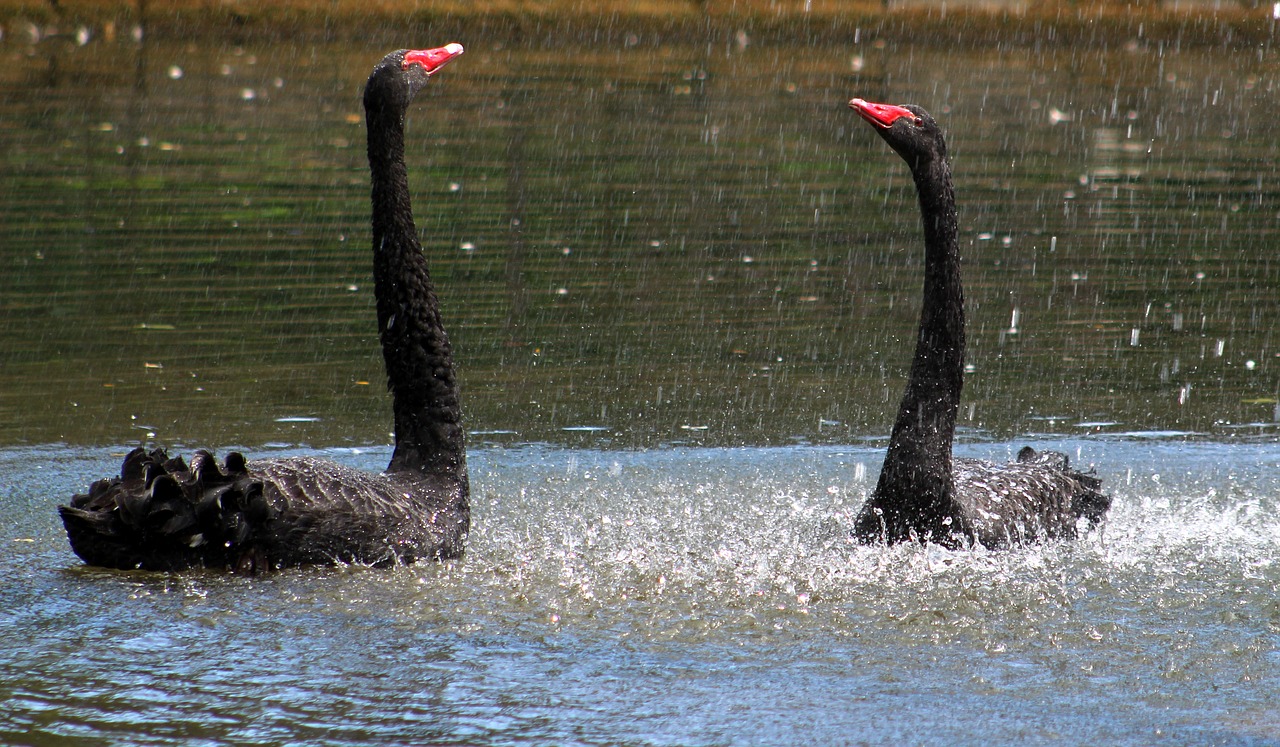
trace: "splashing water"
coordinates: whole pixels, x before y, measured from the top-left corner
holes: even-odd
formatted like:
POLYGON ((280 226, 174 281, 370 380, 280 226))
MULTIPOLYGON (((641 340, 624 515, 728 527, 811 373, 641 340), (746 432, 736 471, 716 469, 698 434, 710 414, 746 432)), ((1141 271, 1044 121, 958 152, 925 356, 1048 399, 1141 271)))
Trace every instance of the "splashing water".
MULTIPOLYGON (((207 572, 174 575, 107 572, 84 568, 66 550, 47 491, 66 494, 116 460, 106 454, 0 453, 6 514, 18 517, 5 573, 24 582, 0 588, 0 679, 16 705, 0 739, 29 733, 149 736, 183 730, 224 739, 288 739, 302 728, 336 745, 380 740, 494 743, 519 735, 534 742, 663 744, 846 743, 852 735, 872 741, 919 741, 910 734, 941 733, 957 744, 1049 744, 1098 740, 1114 744, 1250 743, 1275 728, 1276 658, 1279 450, 1271 443, 1207 443, 1138 438, 1035 444, 1065 450, 1081 463, 1094 459, 1116 503, 1104 528, 1080 540, 997 552, 913 546, 861 547, 848 540, 853 517, 875 480, 882 450, 862 446, 601 451, 540 446, 472 451, 476 522, 468 555, 461 563, 391 569, 303 569, 247 580, 207 572)), ((385 450, 330 450, 324 455, 373 470, 386 461, 385 450)), ((1019 444, 970 444, 957 449, 964 456, 1008 458, 1019 444)))

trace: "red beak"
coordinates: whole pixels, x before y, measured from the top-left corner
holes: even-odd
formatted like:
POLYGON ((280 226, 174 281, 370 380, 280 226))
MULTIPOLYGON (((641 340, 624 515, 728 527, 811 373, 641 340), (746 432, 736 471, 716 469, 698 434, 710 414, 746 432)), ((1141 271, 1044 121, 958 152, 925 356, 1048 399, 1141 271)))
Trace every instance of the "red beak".
POLYGON ((450 61, 464 52, 463 46, 458 43, 451 43, 442 47, 424 50, 412 50, 405 53, 403 66, 407 69, 411 64, 419 64, 429 76, 433 74, 450 61))
POLYGON ((914 120, 917 116, 912 112, 900 106, 867 102, 859 98, 854 98, 849 103, 849 107, 854 110, 868 122, 878 127, 887 129, 898 119, 905 116, 914 120))

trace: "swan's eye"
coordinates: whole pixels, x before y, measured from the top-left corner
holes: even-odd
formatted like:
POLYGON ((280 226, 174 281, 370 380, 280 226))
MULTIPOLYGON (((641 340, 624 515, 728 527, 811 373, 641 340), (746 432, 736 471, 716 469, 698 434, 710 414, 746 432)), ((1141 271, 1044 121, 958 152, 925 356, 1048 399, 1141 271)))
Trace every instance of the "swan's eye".
POLYGON ((913 124, 917 126, 923 126, 923 120, 920 116, 916 115, 912 119, 913 124))

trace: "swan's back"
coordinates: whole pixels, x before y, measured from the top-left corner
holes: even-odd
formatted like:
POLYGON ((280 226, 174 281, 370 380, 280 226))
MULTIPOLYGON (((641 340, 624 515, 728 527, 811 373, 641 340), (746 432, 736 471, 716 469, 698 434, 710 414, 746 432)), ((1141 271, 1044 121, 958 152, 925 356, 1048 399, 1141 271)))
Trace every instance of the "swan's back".
POLYGON ((974 540, 989 548, 1053 539, 1076 538, 1078 520, 1086 519, 1094 526, 1102 519, 1110 505, 1110 497, 1100 492, 1101 482, 1095 475, 1072 469, 1065 454, 1050 451, 1038 452, 1030 447, 1023 447, 1016 462, 999 464, 977 459, 955 458, 953 462, 953 501, 956 509, 972 532, 974 540))
POLYGON ((279 509, 269 527, 274 546, 270 558, 280 565, 317 564, 339 562, 381 565, 412 562, 422 559, 445 559, 461 557, 469 524, 468 490, 465 482, 406 472, 372 474, 320 459, 294 458, 249 461, 248 472, 262 480, 268 501, 279 509))
POLYGON ((382 565, 461 556, 470 521, 466 481, 430 477, 414 473, 370 474, 325 460, 297 458, 246 461, 239 454, 231 453, 220 467, 210 452, 197 452, 189 468, 181 459, 168 459, 164 452, 136 449, 126 457, 120 476, 95 482, 87 494, 74 496, 69 506, 59 507, 74 551, 92 565, 125 569, 178 570, 194 567, 229 568, 246 573, 293 565, 347 563, 382 565))

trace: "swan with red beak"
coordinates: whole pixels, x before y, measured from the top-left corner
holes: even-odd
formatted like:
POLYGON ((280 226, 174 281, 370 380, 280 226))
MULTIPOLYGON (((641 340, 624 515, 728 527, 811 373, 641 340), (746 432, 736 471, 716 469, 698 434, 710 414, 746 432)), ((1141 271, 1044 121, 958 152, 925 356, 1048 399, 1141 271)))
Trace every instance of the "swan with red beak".
POLYGON ((877 485, 856 518, 853 536, 864 542, 930 541, 955 547, 979 544, 990 548, 1078 536, 1078 524, 1097 525, 1110 507, 1110 498, 1101 492, 1101 481, 1092 473, 1072 468, 1065 454, 1023 448, 1011 464, 953 457, 952 448, 965 368, 965 320, 957 210, 945 138, 931 115, 920 106, 881 104, 854 98, 848 103, 909 166, 916 187, 924 236, 924 277, 921 315, 916 337, 916 350, 877 485))
POLYGON ((391 51, 373 68, 364 90, 371 188, 371 222, 374 291, 379 334, 392 402, 395 445, 389 466, 381 473, 364 472, 335 462, 305 456, 249 460, 232 452, 220 466, 210 451, 198 450, 189 463, 159 450, 136 449, 126 457, 119 476, 100 480, 59 508, 71 547, 88 564, 113 568, 174 571, 198 567, 253 573, 289 566, 347 563, 378 566, 462 557, 470 524, 469 485, 460 399, 450 342, 441 318, 440 305, 414 221, 405 156, 405 114, 414 97, 444 65, 463 53, 463 45, 453 43, 433 49, 391 51))

